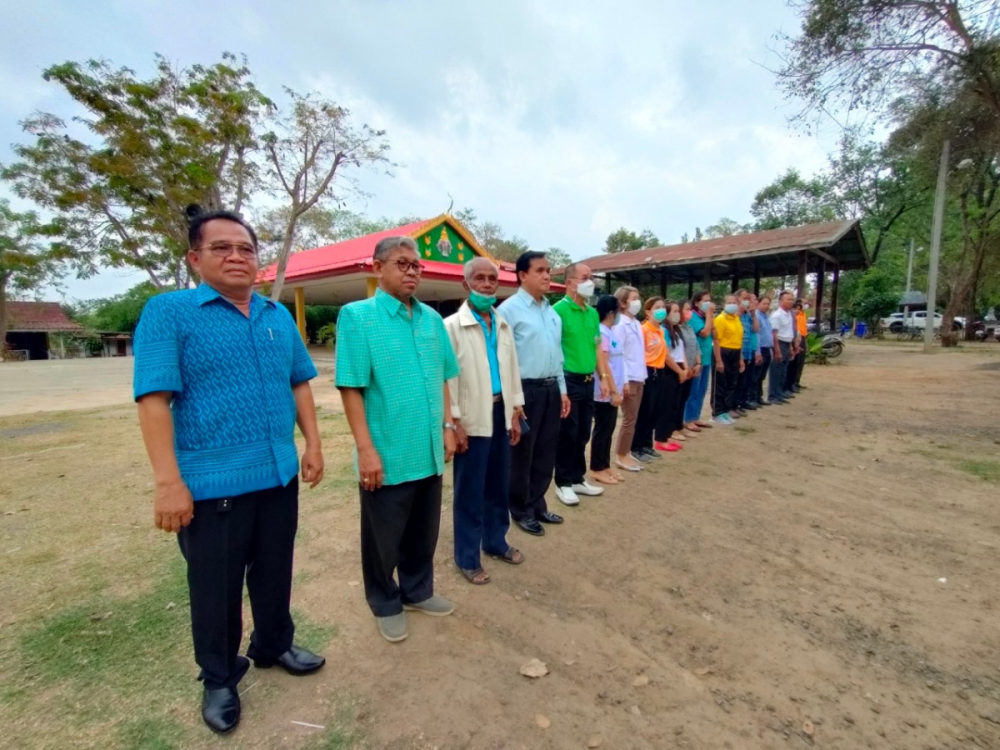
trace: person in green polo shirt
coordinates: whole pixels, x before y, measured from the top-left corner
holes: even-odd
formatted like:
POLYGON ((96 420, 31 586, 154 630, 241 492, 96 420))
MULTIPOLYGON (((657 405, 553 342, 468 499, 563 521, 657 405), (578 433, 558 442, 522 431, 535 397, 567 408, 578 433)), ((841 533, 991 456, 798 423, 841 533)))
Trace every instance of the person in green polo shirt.
POLYGON ((566 387, 571 406, 570 412, 561 423, 555 468, 556 497, 566 505, 578 505, 580 494, 594 496, 603 494, 604 489, 586 481, 586 447, 590 439, 594 413, 594 375, 600 379, 600 391, 602 398, 607 398, 610 392, 610 374, 606 354, 600 350, 600 323, 597 311, 588 304, 595 291, 591 270, 585 265, 576 263, 568 266, 565 273, 566 296, 552 307, 562 320, 562 344, 566 387))
POLYGON ((434 592, 433 563, 440 523, 443 471, 457 447, 447 382, 459 375, 459 365, 440 315, 414 297, 423 268, 413 239, 398 236, 379 240, 371 263, 380 285, 374 297, 344 306, 337 320, 336 385, 341 391, 345 414, 356 444, 361 506, 361 559, 366 598, 383 637, 393 643, 408 637, 404 610, 417 610, 433 616, 449 615, 455 606, 434 592))

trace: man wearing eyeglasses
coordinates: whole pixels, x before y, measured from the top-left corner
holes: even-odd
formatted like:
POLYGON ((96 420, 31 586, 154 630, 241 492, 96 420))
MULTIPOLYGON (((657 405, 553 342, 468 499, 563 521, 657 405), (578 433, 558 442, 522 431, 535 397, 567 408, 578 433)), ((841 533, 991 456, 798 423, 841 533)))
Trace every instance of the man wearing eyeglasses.
POLYGON ((238 725, 241 710, 237 686, 253 659, 256 668, 279 666, 291 674, 304 675, 320 669, 326 660, 293 644, 294 626, 290 612, 294 539, 297 531, 299 458, 294 438, 296 421, 306 439, 301 464, 302 480, 314 488, 323 477, 324 465, 310 381, 317 374, 288 310, 252 291, 258 273, 257 236, 238 214, 222 211, 204 214, 195 206, 189 208, 189 264, 201 277, 200 287, 156 296, 147 303, 136 331, 134 387, 140 425, 155 479, 154 522, 163 531, 177 533, 187 568, 195 656, 204 686, 202 718, 214 732, 227 733, 238 725), (241 657, 243 578, 249 591, 254 624, 246 657, 241 657))
POLYGON ((451 615, 455 606, 433 590, 433 559, 439 534, 443 471, 455 452, 456 440, 447 381, 458 376, 459 366, 440 315, 414 297, 423 270, 414 240, 398 235, 377 242, 371 264, 379 283, 374 297, 344 306, 339 315, 335 382, 341 393, 345 411, 357 448, 357 466, 361 504, 361 559, 366 598, 382 636, 391 643, 406 639, 408 632, 404 609, 435 616, 451 615))

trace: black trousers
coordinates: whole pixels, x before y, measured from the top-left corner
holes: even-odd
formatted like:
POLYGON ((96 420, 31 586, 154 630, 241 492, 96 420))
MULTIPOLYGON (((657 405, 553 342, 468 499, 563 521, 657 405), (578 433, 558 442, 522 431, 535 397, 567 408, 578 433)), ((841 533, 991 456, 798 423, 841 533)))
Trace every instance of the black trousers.
POLYGON ((298 478, 287 485, 228 498, 195 502, 194 516, 190 524, 179 532, 178 540, 187 568, 195 658, 201 669, 199 677, 207 688, 235 687, 249 668, 249 659, 238 655, 243 629, 242 608, 244 578, 248 589, 254 625, 247 657, 274 659, 288 651, 293 642, 294 626, 290 613, 293 555, 298 516, 298 478))
POLYGON ((763 389, 763 385, 765 378, 768 374, 772 358, 772 354, 773 348, 761 346, 761 353, 762 360, 760 365, 756 366, 751 387, 751 401, 758 403, 764 402, 763 389))
POLYGON ((594 407, 595 411, 593 432, 591 442, 590 470, 595 472, 607 470, 611 465, 611 458, 612 439, 618 416, 618 407, 602 402, 595 402, 594 407))
POLYGON ((552 481, 561 416, 561 395, 555 378, 540 380, 522 380, 522 388, 525 401, 523 408, 529 429, 516 446, 511 448, 510 461, 509 505, 511 517, 516 521, 533 520, 547 512, 545 495, 552 481))
POLYGON ((735 398, 737 407, 744 408, 751 400, 751 389, 754 381, 756 368, 755 362, 753 356, 749 359, 743 359, 744 364, 744 368, 743 372, 739 373, 735 398))
POLYGON ((679 381, 679 375, 666 366, 661 373, 662 385, 661 405, 655 424, 655 437, 658 442, 667 442, 674 431, 679 430, 682 425, 682 411, 683 405, 681 401, 682 385, 679 381))
POLYGON ((739 369, 742 358, 741 350, 721 348, 720 353, 724 369, 722 373, 713 368, 712 412, 714 417, 729 412, 736 408, 735 398, 739 375, 739 369))
POLYGON ((570 414, 561 421, 556 452, 555 473, 555 482, 557 487, 566 487, 584 482, 587 467, 586 458, 586 448, 591 436, 594 413, 594 375, 583 375, 565 372, 567 394, 571 403, 570 414))
POLYGON ((662 408, 664 386, 666 381, 664 375, 666 368, 655 368, 647 366, 647 378, 643 392, 632 445, 632 451, 652 450, 654 433, 658 416, 662 408))
POLYGON ((361 559, 366 598, 371 610, 377 618, 400 614, 403 603, 419 603, 433 596, 433 560, 439 534, 442 493, 442 476, 435 475, 421 479, 394 485, 385 485, 374 491, 366 490, 359 485, 361 502, 361 559), (399 583, 392 577, 395 570, 398 575, 399 583))
POLYGON ((796 367, 794 381, 794 385, 800 385, 806 360, 806 353, 805 351, 806 343, 803 339, 803 349, 796 357, 796 367))

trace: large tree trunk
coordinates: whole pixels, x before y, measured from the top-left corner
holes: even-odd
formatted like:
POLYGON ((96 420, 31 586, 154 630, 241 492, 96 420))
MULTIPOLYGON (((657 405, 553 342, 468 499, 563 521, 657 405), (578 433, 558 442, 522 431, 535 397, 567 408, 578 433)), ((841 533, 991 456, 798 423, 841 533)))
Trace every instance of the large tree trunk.
POLYGON ((0 352, 6 349, 7 345, 6 338, 8 331, 7 283, 7 279, 0 279, 0 352))
POLYGON ((279 301, 280 295, 283 287, 287 265, 294 239, 294 235, 297 221, 297 217, 293 206, 293 210, 287 226, 282 247, 279 253, 275 277, 271 290, 270 299, 275 302, 279 301))

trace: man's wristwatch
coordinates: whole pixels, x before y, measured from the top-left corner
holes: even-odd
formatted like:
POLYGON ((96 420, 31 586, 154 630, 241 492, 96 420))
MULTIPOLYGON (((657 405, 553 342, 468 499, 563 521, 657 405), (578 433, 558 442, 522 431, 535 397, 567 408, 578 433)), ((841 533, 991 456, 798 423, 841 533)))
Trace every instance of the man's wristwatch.
POLYGON ((443 429, 445 429, 455 431, 457 430, 457 426, 453 423, 449 422, 445 422, 443 425, 443 429))

